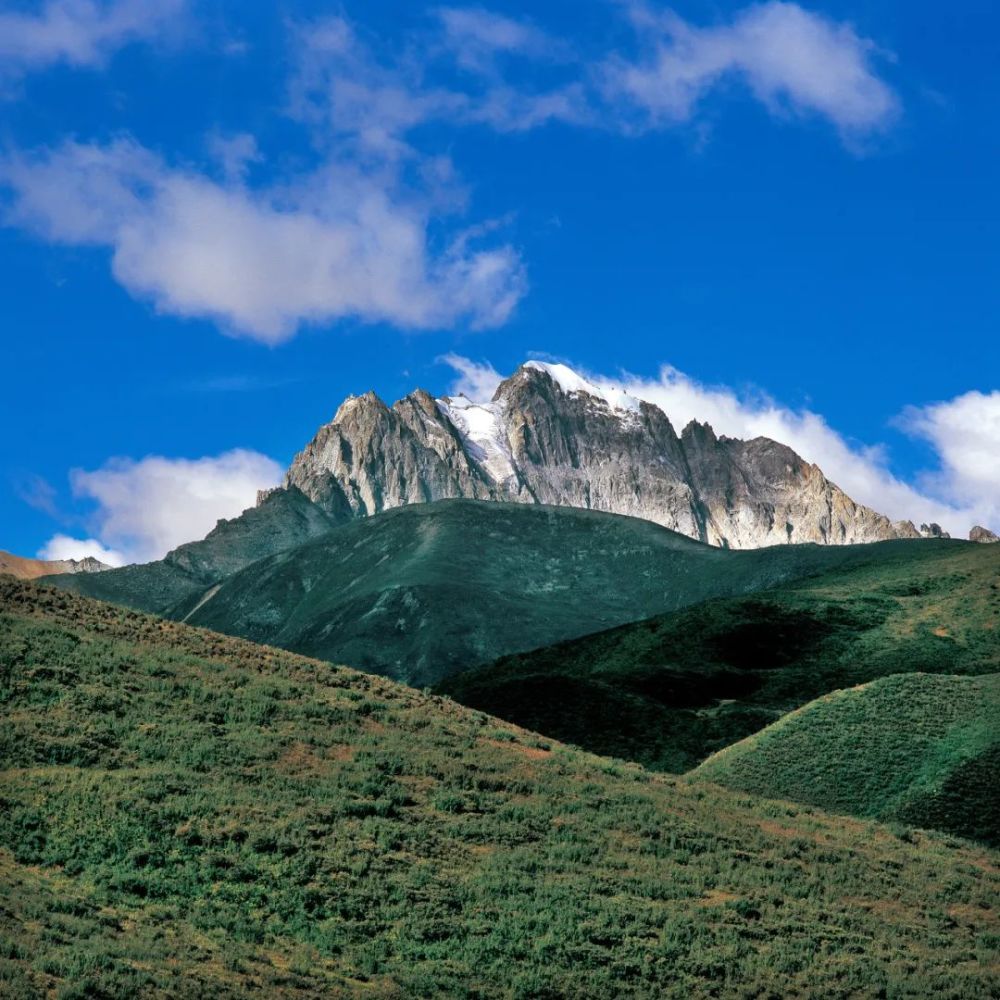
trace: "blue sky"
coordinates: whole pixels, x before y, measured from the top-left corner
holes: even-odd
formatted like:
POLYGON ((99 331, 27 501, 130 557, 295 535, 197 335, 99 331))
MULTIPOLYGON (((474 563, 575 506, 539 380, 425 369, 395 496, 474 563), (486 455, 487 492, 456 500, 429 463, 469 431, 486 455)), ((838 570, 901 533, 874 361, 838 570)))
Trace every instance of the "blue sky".
POLYGON ((678 425, 697 415, 730 434, 768 433, 793 445, 858 499, 897 517, 938 521, 963 535, 975 520, 1000 530, 1000 301, 997 182, 1000 12, 984 1, 948 11, 928 2, 727 3, 499 2, 487 6, 296 2, 251 5, 221 0, 51 0, 0 4, 0 324, 6 373, 0 458, 0 549, 57 555, 113 550, 120 559, 150 558, 243 508, 335 410, 343 396, 373 388, 390 401, 419 385, 441 395, 464 377, 442 355, 471 359, 463 385, 480 387, 535 354, 556 358, 660 402, 678 425))

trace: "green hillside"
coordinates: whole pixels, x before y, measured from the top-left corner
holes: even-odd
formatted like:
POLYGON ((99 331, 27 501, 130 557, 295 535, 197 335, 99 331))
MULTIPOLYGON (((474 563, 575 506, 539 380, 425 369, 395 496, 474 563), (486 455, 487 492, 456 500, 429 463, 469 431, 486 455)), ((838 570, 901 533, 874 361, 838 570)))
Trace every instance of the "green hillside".
POLYGON ((941 835, 909 834, 648 772, 553 743, 484 715, 383 679, 0 577, 0 995, 7 997, 549 997, 901 997, 982 998, 1000 989, 995 960, 1000 931, 998 855, 941 835))
MULTIPOLYGON (((114 602, 164 613, 169 617, 389 676, 420 686, 509 653, 528 650, 723 595, 742 594, 838 566, 868 564, 900 550, 915 558, 928 558, 937 543, 845 547, 793 546, 734 552, 706 546, 644 520, 580 509, 462 500, 406 506, 346 524, 299 544, 276 546, 273 554, 230 572, 231 563, 222 563, 225 537, 203 557, 208 540, 185 548, 183 587, 177 591, 178 553, 159 563, 101 574, 96 582, 54 577, 52 582, 114 602)), ((244 560, 244 547, 236 539, 236 555, 244 560)))
POLYGON ((926 826, 984 840, 1000 848, 1000 690, 1000 673, 980 678, 903 674, 824 696, 745 740, 714 755, 693 772, 692 776, 755 794, 807 803, 832 811, 926 826))
POLYGON ((521 655, 446 680, 441 689, 464 703, 598 753, 635 760, 649 766, 681 773, 715 752, 765 727, 789 711, 831 691, 896 673, 981 674, 1000 672, 1000 546, 919 540, 867 546, 867 561, 738 598, 718 600, 521 655))

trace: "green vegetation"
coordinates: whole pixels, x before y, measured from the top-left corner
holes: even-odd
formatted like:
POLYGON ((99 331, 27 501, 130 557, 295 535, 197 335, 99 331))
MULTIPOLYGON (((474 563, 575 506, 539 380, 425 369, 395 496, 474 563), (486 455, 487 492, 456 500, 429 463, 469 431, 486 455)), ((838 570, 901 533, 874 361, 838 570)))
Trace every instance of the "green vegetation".
POLYGON ((1000 786, 996 767, 1000 759, 1000 674, 975 678, 908 674, 889 677, 855 688, 826 695, 745 740, 714 755, 693 772, 693 777, 763 796, 805 802, 828 810, 937 828, 1000 846, 1000 786))
POLYGON ((998 855, 944 835, 895 830, 657 774, 550 742, 477 712, 375 677, 44 588, 0 578, 0 995, 7 997, 331 997, 807 997, 980 998, 998 993, 998 855))
POLYGON ((713 753, 761 729, 787 713, 826 693, 896 673, 983 674, 1000 672, 1000 546, 918 540, 867 546, 868 560, 739 598, 721 599, 518 656, 445 680, 440 689, 466 704, 597 753, 636 760, 651 768, 685 772, 713 753))

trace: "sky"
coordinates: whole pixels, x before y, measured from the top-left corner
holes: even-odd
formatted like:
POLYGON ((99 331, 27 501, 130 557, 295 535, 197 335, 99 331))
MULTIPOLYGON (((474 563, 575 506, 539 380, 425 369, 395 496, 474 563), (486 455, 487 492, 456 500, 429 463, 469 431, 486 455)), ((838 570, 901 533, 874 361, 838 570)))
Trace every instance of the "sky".
POLYGON ((977 522, 1000 532, 1000 195, 996 181, 1000 144, 1000 9, 976 0, 948 9, 931 2, 728 3, 567 0, 477 5, 301 0, 252 5, 229 0, 0 0, 0 341, 5 379, 0 410, 0 549, 57 559, 92 554, 115 563, 154 559, 252 504, 348 395, 373 389, 390 403, 420 385, 436 395, 462 390, 483 397, 529 357, 565 362, 597 383, 618 386, 661 405, 678 429, 697 418, 734 437, 768 435, 791 445, 855 498, 897 519, 936 521, 961 538, 977 522))

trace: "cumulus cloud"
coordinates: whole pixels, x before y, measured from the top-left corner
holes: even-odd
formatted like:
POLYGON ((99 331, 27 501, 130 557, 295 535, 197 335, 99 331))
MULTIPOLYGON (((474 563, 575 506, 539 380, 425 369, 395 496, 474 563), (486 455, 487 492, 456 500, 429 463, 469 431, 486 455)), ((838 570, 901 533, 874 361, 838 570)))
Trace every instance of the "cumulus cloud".
POLYGON ((92 538, 83 541, 57 535, 42 550, 46 558, 69 558, 52 553, 85 552, 84 546, 100 545, 106 556, 90 551, 104 562, 107 556, 118 564, 156 560, 181 543, 203 538, 221 518, 233 518, 255 503, 257 490, 276 485, 281 480, 282 468, 270 458, 250 450, 236 449, 217 456, 190 459, 150 456, 140 460, 114 459, 95 471, 74 470, 70 477, 75 496, 96 502, 96 511, 89 520, 92 538))
POLYGON ((132 42, 155 38, 176 21, 186 5, 186 0, 157 0, 153 3, 136 0, 47 0, 37 12, 0 12, 0 75, 17 76, 29 71, 60 63, 78 67, 96 67, 102 65, 116 50, 132 42))
POLYGON ((1000 389, 987 393, 971 391, 951 400, 907 409, 898 420, 899 425, 916 436, 925 439, 932 445, 940 459, 940 468, 927 474, 923 480, 927 488, 939 494, 955 498, 975 511, 980 523, 995 530, 1000 529, 1000 389))
POLYGON ((38 558, 48 560, 81 560, 87 558, 95 558, 106 565, 114 567, 125 565, 127 561, 126 557, 121 553, 105 547, 94 538, 79 539, 62 534, 57 534, 46 543, 38 553, 38 558))
POLYGON ((430 246, 431 204, 399 187, 392 176, 332 161, 311 174, 273 188, 251 188, 233 176, 220 182, 192 169, 171 166, 133 140, 120 139, 107 145, 71 143, 31 156, 13 156, 0 164, 0 180, 14 193, 7 219, 51 241, 110 248, 114 277, 135 296, 151 301, 162 313, 212 319, 228 331, 271 344, 287 339, 304 323, 329 323, 349 317, 411 328, 441 327, 465 321, 475 328, 503 324, 525 291, 526 281, 519 254, 509 245, 480 246, 475 231, 459 231, 440 249, 430 246))
POLYGON ((642 55, 633 59, 616 54, 604 66, 604 88, 608 98, 637 113, 639 123, 654 127, 690 120, 709 91, 728 80, 739 80, 773 113, 824 116, 847 136, 881 130, 893 121, 899 110, 899 99, 875 71, 875 60, 880 53, 875 43, 857 34, 850 24, 834 21, 789 2, 774 0, 742 8, 730 22, 708 27, 696 27, 671 11, 657 12, 646 6, 632 5, 632 17, 644 41, 642 55))
POLYGON ((457 373, 457 377, 450 384, 448 394, 454 396, 463 395, 474 402, 482 403, 490 401, 503 377, 489 362, 475 362, 452 351, 439 357, 437 361, 449 366, 457 373))

